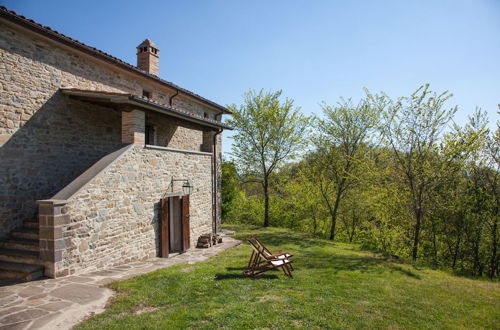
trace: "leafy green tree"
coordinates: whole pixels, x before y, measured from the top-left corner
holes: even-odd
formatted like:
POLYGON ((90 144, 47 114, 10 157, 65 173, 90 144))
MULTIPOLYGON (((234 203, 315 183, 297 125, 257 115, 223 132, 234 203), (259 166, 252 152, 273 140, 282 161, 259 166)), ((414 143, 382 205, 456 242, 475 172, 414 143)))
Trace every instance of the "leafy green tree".
POLYGON ((425 214, 425 207, 429 203, 430 191, 436 179, 436 157, 439 152, 439 140, 443 131, 447 126, 457 109, 456 107, 444 109, 444 104, 452 95, 447 92, 439 94, 430 91, 428 84, 419 88, 408 97, 403 97, 393 100, 384 94, 380 95, 368 95, 375 107, 383 111, 384 117, 382 131, 384 138, 393 151, 398 168, 404 179, 410 198, 414 219, 412 251, 412 258, 415 262, 417 258, 423 219, 425 214))
MULTIPOLYGON (((396 168, 402 177, 410 198, 410 203, 414 218, 412 250, 411 254, 414 261, 417 259, 423 222, 427 209, 432 202, 433 192, 441 182, 442 174, 448 170, 454 161, 473 147, 477 134, 462 136, 462 139, 448 140, 453 147, 443 151, 442 134, 452 119, 457 107, 445 108, 444 104, 452 95, 447 92, 439 94, 431 92, 428 84, 418 88, 415 92, 408 97, 403 97, 393 100, 385 95, 368 95, 374 106, 384 111, 384 118, 381 131, 386 142, 392 148, 395 158, 396 168)), ((435 232, 431 227, 431 232, 434 236, 435 232)), ((431 226, 436 225, 431 221, 431 226)))
MULTIPOLYGON (((486 143, 487 155, 487 167, 491 169, 488 179, 489 194, 491 198, 491 220, 488 224, 490 229, 491 237, 491 252, 488 275, 492 279, 496 276, 500 275, 500 254, 498 250, 498 240, 500 235, 499 231, 500 213, 500 120, 497 120, 496 125, 496 130, 489 135, 486 143)), ((499 119, 500 117, 500 111, 497 112, 499 119)))
POLYGON ((242 167, 244 172, 251 174, 251 180, 258 182, 262 185, 264 199, 264 226, 269 226, 269 189, 270 177, 274 171, 288 159, 292 158, 299 153, 308 122, 308 118, 301 114, 300 108, 294 107, 292 99, 287 98, 283 101, 280 100, 282 91, 268 92, 251 90, 245 94, 244 103, 239 106, 233 105, 229 107, 233 113, 233 117, 228 123, 235 128, 234 140, 232 148, 232 154, 242 167))
POLYGON ((491 250, 488 274, 491 279, 499 275, 500 271, 499 267, 500 259, 498 248, 500 213, 500 129, 499 125, 500 121, 498 121, 496 131, 488 137, 487 144, 488 157, 489 161, 487 166, 490 168, 489 174, 487 180, 488 189, 491 200, 491 219, 488 223, 491 235, 491 250))
MULTIPOLYGON (((232 164, 223 165, 223 193, 225 221, 253 224, 261 224, 266 212, 274 225, 307 232, 327 238, 360 243, 364 247, 378 250, 395 257, 409 257, 434 266, 450 268, 457 272, 495 278, 499 276, 500 166, 500 128, 488 129, 486 114, 478 110, 464 126, 451 125, 455 108, 446 108, 445 103, 451 95, 432 93, 426 84, 410 96, 392 100, 384 94, 368 96, 357 105, 343 99, 335 108, 322 104, 325 116, 315 122, 316 134, 308 141, 315 148, 302 154, 299 161, 291 162, 292 157, 283 158, 267 178, 268 203, 263 193, 264 173, 259 153, 252 159, 250 151, 263 150, 250 144, 235 159, 238 169, 232 164), (386 143, 374 145, 379 140, 386 143)), ((258 133, 242 135, 268 146, 273 145, 266 130, 274 130, 260 120, 248 120, 242 130, 258 133)), ((253 116, 264 112, 254 110, 264 106, 253 104, 253 116)), ((295 146, 301 146, 302 140, 298 137, 295 146)), ((296 156, 298 148, 294 148, 291 156, 296 156)), ((273 155, 272 148, 264 155, 273 155)))
POLYGON ((274 185, 274 196, 275 200, 279 198, 282 201, 274 204, 281 209, 275 209, 273 216, 275 222, 282 226, 311 233, 320 236, 324 234, 323 227, 324 221, 328 215, 322 202, 322 198, 319 191, 315 180, 306 161, 302 160, 299 162, 282 167, 273 180, 277 182, 274 185))
POLYGON ((222 220, 225 221, 230 211, 233 207, 234 201, 239 191, 238 174, 236 169, 236 165, 232 162, 224 161, 223 159, 221 166, 222 170, 221 195, 221 210, 222 220))
POLYGON ((322 103, 323 118, 317 120, 318 134, 315 139, 316 154, 311 159, 311 170, 315 175, 324 202, 328 208, 331 220, 329 239, 334 241, 336 231, 337 215, 341 201, 354 181, 365 156, 366 152, 366 144, 370 139, 378 122, 378 116, 366 99, 355 105, 349 100, 342 100, 334 107, 322 103))

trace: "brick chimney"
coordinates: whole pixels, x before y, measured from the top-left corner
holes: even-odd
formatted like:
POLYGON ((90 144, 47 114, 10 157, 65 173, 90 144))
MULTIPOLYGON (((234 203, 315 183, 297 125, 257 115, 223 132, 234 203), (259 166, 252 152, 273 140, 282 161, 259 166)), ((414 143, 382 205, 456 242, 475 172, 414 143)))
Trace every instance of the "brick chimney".
POLYGON ((151 40, 147 39, 141 43, 137 48, 137 67, 142 70, 154 75, 158 75, 159 67, 158 68, 159 58, 159 51, 155 44, 151 40))

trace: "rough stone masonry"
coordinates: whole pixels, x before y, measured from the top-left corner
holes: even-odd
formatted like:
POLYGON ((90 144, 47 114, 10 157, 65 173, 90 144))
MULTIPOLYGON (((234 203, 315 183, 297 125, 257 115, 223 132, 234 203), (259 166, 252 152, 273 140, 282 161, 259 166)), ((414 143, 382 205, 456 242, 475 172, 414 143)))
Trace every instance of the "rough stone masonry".
MULTIPOLYGON (((50 199, 99 160, 129 143, 136 145, 115 162, 91 180, 71 198, 60 205, 41 205, 40 230, 41 259, 45 258, 49 276, 66 275, 151 257, 158 254, 158 201, 169 185, 172 175, 190 179, 194 187, 190 204, 192 246, 200 233, 212 231, 212 139, 214 132, 201 125, 143 110, 123 111, 118 108, 74 99, 59 92, 62 87, 105 92, 125 93, 142 96, 146 92, 150 100, 214 121, 220 121, 222 112, 209 104, 165 85, 155 77, 128 70, 88 53, 82 52, 34 30, 0 17, 0 238, 5 237, 13 229, 22 225, 23 221, 37 217, 38 208, 37 201, 50 199), (145 126, 154 127, 152 147, 145 147, 145 126), (128 127, 139 127, 132 136, 123 136, 128 127), (143 120, 137 124, 130 120, 143 120)), ((217 164, 220 164, 220 135, 216 137, 217 164)), ((220 166, 216 166, 216 175, 220 178, 220 166)), ((215 217, 220 223, 220 211, 215 217)), ((216 207, 220 198, 218 193, 216 207)))

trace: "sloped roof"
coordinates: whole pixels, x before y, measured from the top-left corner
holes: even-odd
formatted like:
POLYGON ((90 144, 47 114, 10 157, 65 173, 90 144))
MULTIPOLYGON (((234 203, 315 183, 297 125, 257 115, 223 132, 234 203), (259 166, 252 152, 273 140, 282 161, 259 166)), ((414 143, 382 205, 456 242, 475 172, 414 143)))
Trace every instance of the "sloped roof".
POLYGON ((151 46, 157 48, 156 44, 149 39, 144 40, 140 45, 136 47, 147 46, 151 46))
POLYGON ((109 92, 103 91, 76 89, 78 88, 60 88, 59 90, 64 94, 69 95, 79 100, 111 106, 130 106, 137 109, 141 109, 155 111, 171 117, 179 118, 206 127, 214 128, 233 129, 226 124, 219 121, 208 118, 205 118, 187 111, 174 108, 164 104, 158 103, 150 99, 127 93, 109 92))
POLYGON ((10 10, 3 6, 0 6, 0 16, 12 22, 22 26, 56 41, 98 58, 106 61, 124 69, 131 71, 153 80, 177 91, 181 94, 189 96, 226 114, 231 114, 230 110, 225 107, 207 99, 199 95, 181 87, 171 82, 164 80, 157 76, 141 70, 134 66, 96 48, 87 45, 81 42, 56 31, 47 26, 42 25, 15 12, 10 10))

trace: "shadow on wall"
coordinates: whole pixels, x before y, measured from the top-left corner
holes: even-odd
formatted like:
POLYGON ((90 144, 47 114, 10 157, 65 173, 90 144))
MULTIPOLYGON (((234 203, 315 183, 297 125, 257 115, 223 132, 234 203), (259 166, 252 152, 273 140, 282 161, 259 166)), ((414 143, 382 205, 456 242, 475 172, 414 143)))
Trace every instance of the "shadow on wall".
POLYGON ((176 122, 170 118, 169 119, 162 117, 157 114, 153 113, 146 113, 146 125, 155 126, 155 145, 166 147, 169 146, 170 142, 175 134, 178 128, 178 126, 176 122))
POLYGON ((0 147, 0 237, 6 236, 9 231, 21 225, 23 220, 32 219, 36 213, 36 200, 50 198, 103 156, 121 147, 121 113, 113 109, 73 100, 57 91, 34 114, 26 123, 15 132, 5 144, 0 147))
POLYGON ((205 133, 206 128, 202 126, 193 123, 189 123, 172 117, 168 117, 155 113, 146 113, 146 125, 155 127, 155 145, 189 150, 200 151, 204 143, 203 137, 205 133))
POLYGON ((153 205, 154 215, 152 219, 150 224, 153 226, 155 233, 155 241, 156 255, 157 257, 161 257, 161 239, 160 235, 161 235, 160 221, 161 211, 160 203, 159 201, 153 205))

